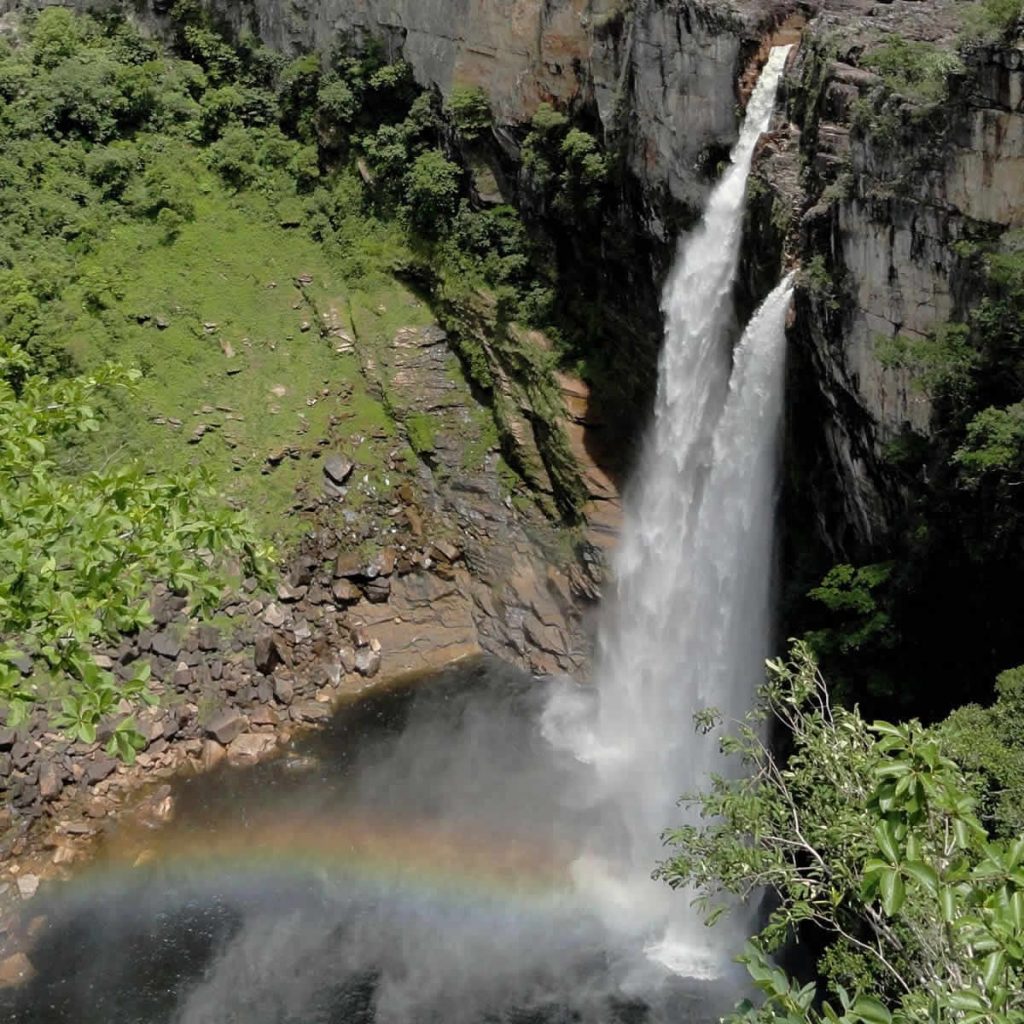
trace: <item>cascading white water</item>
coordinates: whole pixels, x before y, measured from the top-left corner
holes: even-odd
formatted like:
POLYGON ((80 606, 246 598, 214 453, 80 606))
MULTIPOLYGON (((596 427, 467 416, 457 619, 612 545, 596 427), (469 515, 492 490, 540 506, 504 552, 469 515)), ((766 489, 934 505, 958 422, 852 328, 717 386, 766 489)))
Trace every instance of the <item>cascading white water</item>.
POLYGON ((769 651, 776 452, 782 401, 785 321, 792 293, 789 278, 764 302, 735 349, 734 285, 738 267, 746 184, 757 139, 768 126, 789 47, 777 47, 772 52, 753 95, 729 169, 712 194, 701 226, 683 241, 663 297, 666 326, 654 423, 631 496, 615 565, 616 589, 600 629, 597 665, 597 707, 584 725, 575 717, 573 704, 554 701, 547 714, 546 734, 594 765, 600 800, 608 806, 609 829, 594 838, 591 851, 577 863, 577 881, 605 910, 612 928, 644 934, 650 956, 681 974, 712 976, 732 950, 729 933, 706 931, 685 897, 672 898, 650 873, 664 854, 660 833, 679 819, 676 800, 724 767, 714 737, 696 738, 692 716, 701 708, 715 706, 727 722, 741 717, 748 708, 769 651))

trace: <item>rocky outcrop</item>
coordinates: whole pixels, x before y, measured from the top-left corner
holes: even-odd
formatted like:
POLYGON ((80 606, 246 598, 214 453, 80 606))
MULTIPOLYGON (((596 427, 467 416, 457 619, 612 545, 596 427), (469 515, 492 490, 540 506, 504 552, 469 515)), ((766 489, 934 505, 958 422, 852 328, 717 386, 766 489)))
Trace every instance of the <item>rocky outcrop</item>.
POLYGON ((892 7, 827 11, 812 21, 788 82, 787 108, 755 172, 768 187, 766 201, 791 211, 790 245, 804 267, 795 329, 794 378, 804 407, 792 416, 791 452, 804 489, 811 475, 820 496, 817 531, 834 553, 851 557, 880 543, 899 515, 901 496, 887 465, 886 448, 908 431, 927 436, 936 425, 932 400, 910 371, 884 355, 893 338, 927 339, 945 323, 962 319, 972 300, 961 243, 992 239, 1024 222, 1024 52, 1011 46, 980 48, 966 54, 964 70, 948 81, 949 98, 935 106, 890 97, 864 58, 887 32, 953 52, 957 21, 951 4, 901 4, 892 7))

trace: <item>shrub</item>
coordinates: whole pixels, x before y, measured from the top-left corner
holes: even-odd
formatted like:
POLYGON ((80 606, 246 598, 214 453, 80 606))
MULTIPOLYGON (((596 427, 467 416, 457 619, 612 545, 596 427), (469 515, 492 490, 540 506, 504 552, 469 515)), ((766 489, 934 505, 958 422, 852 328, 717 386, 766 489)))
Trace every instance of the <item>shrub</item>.
POLYGON ((1007 408, 987 408, 975 415, 968 425, 964 443, 954 454, 953 461, 962 471, 965 482, 976 484, 989 474, 996 474, 1019 481, 1024 473, 1024 402, 1019 402, 1007 408))
POLYGON ((876 353, 883 367, 907 369, 911 374, 914 384, 930 397, 955 397, 962 400, 969 394, 975 372, 979 365, 979 355, 970 342, 970 332, 965 324, 945 324, 926 336, 897 335, 891 338, 882 337, 877 340, 876 353))
POLYGON ((46 68, 52 68, 77 53, 83 41, 82 32, 82 22, 71 11, 61 7, 45 8, 39 15, 31 35, 35 61, 46 68))
POLYGON ((470 141, 477 139, 491 128, 492 118, 489 100, 485 91, 478 86, 457 85, 453 88, 446 102, 446 109, 453 123, 463 137, 470 141))
MULTIPOLYGON (((70 480, 55 471, 54 448, 76 434, 98 430, 96 404, 105 389, 129 387, 136 376, 110 366, 90 376, 53 381, 34 373, 23 349, 0 341, 0 528, 5 540, 0 550, 0 703, 6 706, 8 724, 17 724, 33 703, 48 696, 38 675, 25 682, 11 664, 13 640, 45 662, 53 676, 53 694, 61 701, 57 724, 79 741, 94 742, 98 725, 124 698, 134 703, 147 699, 144 674, 124 683, 92 663, 90 647, 94 640, 137 629, 150 621, 146 594, 156 579, 192 596, 198 606, 217 600, 223 585, 219 556, 238 551, 250 568, 264 576, 267 563, 243 517, 220 506, 207 482, 192 476, 158 478, 133 465, 116 465, 70 480)), ((129 722, 107 749, 131 758, 137 745, 129 722)))
MULTIPOLYGON (((693 887, 712 921, 726 911, 725 898, 740 904, 767 891, 763 929, 742 958, 765 1001, 759 1008, 746 1001, 727 1020, 736 1024, 931 1024, 938 1021, 1013 1024, 1024 1014, 1024 837, 991 841, 977 815, 977 796, 970 778, 941 746, 941 737, 917 723, 865 723, 858 712, 836 707, 807 647, 796 644, 788 662, 773 661, 757 707, 731 735, 717 740, 743 769, 714 776, 707 792, 685 796, 694 823, 671 831, 666 838, 676 850, 660 872, 672 885, 693 887), (797 935, 810 939, 809 948, 827 950, 817 963, 823 985, 797 983, 765 955, 797 935), (785 734, 785 760, 765 740, 774 727, 785 734)), ((706 725, 718 721, 712 709, 699 718, 706 725)))
POLYGON ((1013 31, 1024 16, 1024 2, 1020 0, 983 0, 965 7, 962 17, 962 34, 967 42, 991 42, 1013 31))
POLYGON ((416 158, 405 179, 405 196, 413 225, 427 237, 436 236, 452 218, 457 210, 460 187, 461 171, 457 165, 447 160, 439 150, 427 150, 416 158))
POLYGON ((889 89, 913 101, 926 104, 938 102, 946 98, 948 78, 952 75, 964 73, 963 63, 956 54, 930 43, 909 40, 893 35, 882 45, 865 56, 863 60, 864 65, 878 72, 889 89))

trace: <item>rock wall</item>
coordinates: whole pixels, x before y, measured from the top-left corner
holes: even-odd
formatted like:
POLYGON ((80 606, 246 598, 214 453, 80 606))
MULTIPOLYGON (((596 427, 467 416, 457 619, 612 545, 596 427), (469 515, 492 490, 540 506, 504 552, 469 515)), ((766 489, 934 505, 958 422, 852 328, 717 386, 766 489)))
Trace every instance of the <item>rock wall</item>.
POLYGON ((938 424, 932 402, 906 369, 886 364, 879 351, 895 336, 925 339, 944 323, 963 318, 970 302, 969 281, 957 244, 972 239, 990 239, 1024 224, 1024 52, 1020 47, 983 47, 968 56, 964 72, 950 80, 950 99, 930 114, 909 103, 897 109, 897 121, 883 132, 868 111, 880 79, 862 65, 864 52, 886 32, 953 47, 950 5, 939 2, 825 12, 812 22, 789 80, 783 145, 769 148, 759 168, 774 199, 794 211, 793 250, 806 270, 798 304, 794 359, 805 410, 794 413, 791 443, 819 491, 819 533, 836 554, 851 557, 882 542, 900 511, 901 495, 887 468, 886 447, 908 430, 928 436, 938 424))
MULTIPOLYGON (((627 165, 648 192, 693 210, 700 206, 718 158, 728 150, 737 135, 738 79, 764 33, 796 6, 795 0, 476 0, 249 0, 206 0, 214 15, 237 32, 252 31, 271 47, 287 53, 332 49, 340 40, 377 40, 393 58, 400 55, 410 63, 419 82, 447 94, 454 85, 481 85, 490 96, 500 142, 516 156, 514 128, 527 122, 541 102, 594 111, 606 134, 624 148, 627 165)), ((666 226, 655 217, 648 226, 664 239, 666 226)), ((154 0, 150 11, 159 19, 166 3, 154 0)))

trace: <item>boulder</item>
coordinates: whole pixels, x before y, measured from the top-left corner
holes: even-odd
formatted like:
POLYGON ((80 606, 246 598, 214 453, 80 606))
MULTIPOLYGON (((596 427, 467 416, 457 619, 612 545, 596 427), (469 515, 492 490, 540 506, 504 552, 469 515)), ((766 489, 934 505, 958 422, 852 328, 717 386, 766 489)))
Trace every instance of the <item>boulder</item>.
POLYGON ((18 952, 0 961, 0 988, 8 988, 23 984, 31 980, 36 972, 31 962, 25 953, 18 952))
POLYGON ((389 576, 395 571, 397 557, 397 550, 393 547, 389 546, 381 549, 370 564, 374 571, 372 575, 384 577, 389 576))
POLYGON ((276 591, 278 599, 285 603, 294 603, 300 601, 307 593, 307 586, 294 586, 288 582, 283 582, 277 585, 276 591))
POLYGON ((112 758, 104 757, 94 757, 87 763, 85 771, 85 776, 88 784, 94 785, 108 777, 117 768, 117 761, 112 758))
POLYGON ((379 672, 381 664, 381 655, 379 651, 375 651, 368 646, 357 651, 355 657, 355 670, 361 675, 368 678, 375 676, 379 672))
POLYGON ((324 476, 332 483, 337 486, 343 485, 351 475, 355 467, 354 461, 341 454, 331 454, 324 462, 323 469, 324 476))
POLYGON ((263 620, 265 624, 274 628, 279 628, 283 626, 288 619, 288 613, 282 609, 276 603, 272 603, 267 606, 263 616, 263 620))
MULTIPOLYGON (((251 724, 255 726, 276 726, 279 722, 279 717, 272 707, 265 703, 255 708, 250 717, 251 724)), ((265 684, 261 683, 261 690, 265 684)), ((272 695, 268 695, 268 701, 272 695)))
POLYGON ((152 639, 151 650, 155 653, 169 659, 177 659, 181 649, 181 642, 171 632, 163 631, 156 634, 152 639))
POLYGON ((430 547, 430 554, 436 561, 452 563, 456 562, 461 556, 461 552, 459 548, 451 542, 444 540, 433 541, 430 547))
POLYGON ((346 551, 339 555, 335 566, 334 575, 335 579, 360 579, 366 577, 366 569, 363 558, 358 551, 346 551))
POLYGON ((338 647, 336 654, 345 673, 349 674, 355 671, 356 660, 356 651, 349 645, 343 644, 338 647))
POLYGON ((224 747, 215 740, 208 738, 203 741, 201 757, 201 762, 203 769, 209 771, 218 765, 226 757, 226 751, 224 747))
POLYGON ((254 664, 257 671, 269 676, 282 661, 279 649, 272 633, 262 633, 255 638, 254 664))
POLYGON ((297 559, 292 566, 288 579, 289 583, 296 587, 309 586, 312 582, 317 569, 320 563, 317 559, 305 554, 297 559))
POLYGON ((135 807, 134 814, 138 821, 149 828, 158 828, 170 821, 174 817, 175 805, 170 785, 166 784, 160 786, 135 807))
POLYGON ((379 577, 370 581, 365 585, 364 590, 365 595, 368 601, 373 604, 380 604, 387 603, 390 597, 391 591, 391 584, 389 579, 385 577, 379 577))
POLYGON ((332 586, 332 595, 336 603, 343 605, 353 604, 358 602, 362 595, 360 589, 348 579, 336 579, 332 586))
POLYGON ((215 626, 204 624, 199 627, 198 634, 198 645, 200 650, 206 652, 216 651, 220 648, 221 638, 220 632, 215 626))
POLYGON ((79 859, 79 853, 77 848, 70 843, 59 843, 55 849, 52 858, 52 863, 56 865, 69 864, 74 862, 79 859))
POLYGON ((240 734, 246 726, 246 718, 236 710, 227 708, 216 714, 206 726, 206 733, 215 739, 221 744, 226 746, 240 734))
POLYGON ((163 594, 153 598, 150 602, 150 611, 153 617, 154 624, 158 627, 165 626, 174 620, 187 603, 185 599, 172 594, 163 594))
POLYGON ((63 789, 63 781, 61 773, 56 765, 51 760, 46 760, 41 764, 39 772, 39 786, 40 796, 45 800, 53 800, 57 798, 63 789))
POLYGON ((312 701, 305 701, 292 707, 290 713, 293 720, 303 722, 323 722, 329 719, 332 713, 329 704, 312 701))
POLYGON ((274 680, 274 696, 282 705, 290 705, 294 698, 294 688, 292 680, 288 676, 279 674, 274 680))
POLYGON ((23 900, 30 899, 37 893, 40 881, 37 875, 31 874, 24 874, 18 876, 16 883, 19 894, 23 900))
POLYGON ((276 744, 275 738, 272 734, 264 733, 249 733, 238 736, 227 748, 227 755, 229 762, 236 763, 254 762, 274 748, 276 744))

